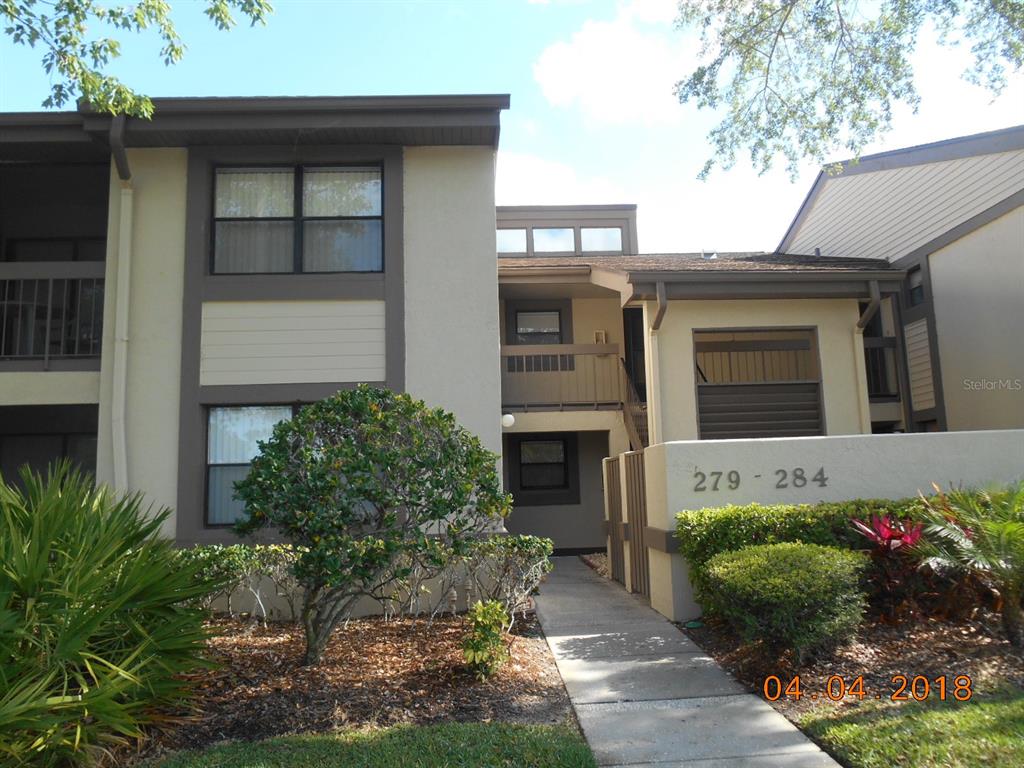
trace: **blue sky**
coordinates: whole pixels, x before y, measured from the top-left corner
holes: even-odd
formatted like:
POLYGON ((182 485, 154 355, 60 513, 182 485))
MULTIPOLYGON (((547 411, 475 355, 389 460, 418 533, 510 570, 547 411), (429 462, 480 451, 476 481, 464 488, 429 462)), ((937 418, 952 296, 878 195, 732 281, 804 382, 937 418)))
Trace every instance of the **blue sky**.
MULTIPOLYGON (((675 102, 670 89, 693 64, 694 39, 673 28, 673 0, 432 0, 279 0, 267 26, 220 33, 201 15, 202 4, 193 0, 171 0, 178 27, 189 48, 183 61, 169 69, 158 60, 153 36, 125 38, 123 56, 111 70, 134 88, 151 96, 340 95, 443 93, 510 93, 513 106, 503 117, 497 188, 498 204, 637 202, 642 252, 774 249, 814 178, 817 165, 808 162, 795 182, 780 168, 761 177, 741 162, 730 172, 715 171, 707 183, 694 178, 709 153, 704 137, 716 116, 675 102)), ((1024 123, 1024 76, 1017 75, 999 99, 961 80, 967 52, 937 47, 926 34, 915 61, 923 103, 918 113, 898 109, 894 130, 866 151, 879 151, 1024 123)), ((0 111, 36 110, 47 93, 49 80, 38 64, 40 53, 11 45, 5 36, 0 43, 0 111)))

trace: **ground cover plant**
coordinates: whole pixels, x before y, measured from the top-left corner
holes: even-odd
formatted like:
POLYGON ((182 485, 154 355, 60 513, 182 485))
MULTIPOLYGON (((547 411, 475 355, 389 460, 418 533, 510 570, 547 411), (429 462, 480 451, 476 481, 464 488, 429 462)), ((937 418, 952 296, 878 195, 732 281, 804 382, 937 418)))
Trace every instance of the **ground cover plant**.
POLYGON ((151 512, 139 495, 119 495, 94 487, 92 478, 61 464, 45 477, 23 470, 22 490, 0 483, 0 759, 4 765, 64 766, 90 763, 110 750, 142 738, 144 727, 165 719, 161 710, 183 703, 193 681, 188 674, 203 666, 206 635, 203 611, 194 605, 220 586, 199 576, 197 566, 179 562, 171 542, 159 536, 168 511, 151 512))
POLYGON ((387 729, 354 731, 338 734, 285 737, 263 742, 234 744, 216 747, 204 752, 178 755, 159 764, 160 768, 277 768, 458 768, 479 768, 483 766, 543 766, 547 768, 594 768, 597 764, 577 730, 564 726, 459 723, 420 727, 399 726, 387 729))
POLYGON ((360 601, 368 598, 401 606, 408 601, 394 598, 413 577, 419 584, 433 574, 443 574, 453 557, 462 556, 474 537, 494 528, 510 510, 511 499, 502 492, 495 455, 483 448, 479 439, 457 425, 452 415, 405 395, 362 385, 302 408, 293 419, 279 423, 268 441, 261 443, 248 477, 236 486, 238 495, 245 502, 247 518, 237 528, 247 534, 265 527, 277 529, 299 552, 293 571, 303 590, 302 621, 306 635, 306 664, 317 664, 335 628, 350 617, 360 601))

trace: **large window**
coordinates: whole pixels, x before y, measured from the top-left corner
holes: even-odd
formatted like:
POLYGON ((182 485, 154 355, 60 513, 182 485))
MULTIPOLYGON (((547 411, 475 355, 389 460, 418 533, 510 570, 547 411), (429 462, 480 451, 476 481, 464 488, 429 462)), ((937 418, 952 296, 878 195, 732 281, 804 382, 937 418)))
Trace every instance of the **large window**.
POLYGON ((582 227, 581 232, 581 251, 586 252, 622 253, 622 230, 618 227, 582 227))
POLYGON ((556 310, 530 311, 515 311, 515 343, 520 344, 534 344, 538 345, 549 344, 560 344, 562 340, 560 311, 556 310))
POLYGON ((265 167, 217 168, 215 181, 212 272, 219 274, 378 272, 383 270, 382 172, 379 167, 300 166, 296 167, 265 167))
POLYGON ((496 233, 497 253, 524 254, 527 252, 527 245, 526 230, 522 228, 517 229, 498 229, 496 233))
POLYGON ((212 526, 229 525, 241 517, 244 511, 244 503, 234 498, 234 484, 247 476, 251 462, 258 452, 258 442, 269 439, 276 423, 292 418, 293 410, 292 406, 246 406, 242 407, 214 407, 209 409, 208 425, 207 472, 207 523, 212 526))

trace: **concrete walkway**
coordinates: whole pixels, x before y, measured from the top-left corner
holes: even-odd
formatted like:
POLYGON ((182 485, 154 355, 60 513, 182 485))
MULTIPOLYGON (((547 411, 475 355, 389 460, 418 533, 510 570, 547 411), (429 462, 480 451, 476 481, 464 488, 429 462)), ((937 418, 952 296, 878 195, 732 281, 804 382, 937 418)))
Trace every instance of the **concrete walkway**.
POLYGON ((628 593, 619 585, 600 577, 576 557, 554 558, 555 566, 536 599, 538 615, 585 736, 600 766, 631 766, 713 768, 834 768, 838 765, 762 699, 750 693, 640 597, 628 593))

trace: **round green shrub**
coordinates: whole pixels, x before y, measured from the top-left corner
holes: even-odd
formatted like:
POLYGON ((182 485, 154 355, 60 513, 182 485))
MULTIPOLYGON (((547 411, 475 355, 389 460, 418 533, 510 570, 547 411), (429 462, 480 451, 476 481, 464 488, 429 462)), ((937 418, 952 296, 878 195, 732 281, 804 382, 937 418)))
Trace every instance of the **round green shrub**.
POLYGON ((706 571, 707 590, 712 599, 713 612, 725 618, 746 641, 759 641, 776 651, 792 650, 800 660, 807 655, 831 649, 851 638, 860 623, 866 601, 860 586, 861 575, 867 563, 864 555, 831 547, 799 543, 779 543, 746 547, 737 551, 719 554, 708 561, 706 571))

